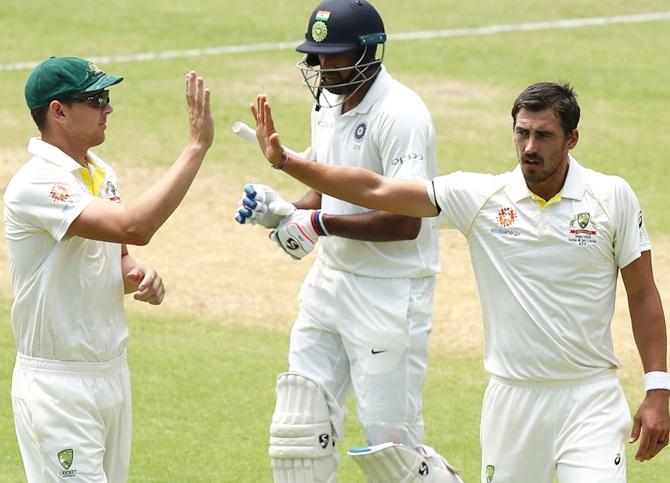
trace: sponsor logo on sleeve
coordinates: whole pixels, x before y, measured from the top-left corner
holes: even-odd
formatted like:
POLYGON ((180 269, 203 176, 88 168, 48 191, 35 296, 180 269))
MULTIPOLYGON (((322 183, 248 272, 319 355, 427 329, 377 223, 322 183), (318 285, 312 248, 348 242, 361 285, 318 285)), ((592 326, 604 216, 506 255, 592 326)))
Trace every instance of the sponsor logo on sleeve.
POLYGON ((63 184, 57 183, 51 187, 49 194, 50 199, 55 203, 66 203, 70 197, 69 188, 63 184))
POLYGON ((420 160, 418 161, 424 160, 424 156, 422 154, 418 153, 409 153, 402 156, 396 158, 392 160, 391 164, 394 165, 403 165, 404 163, 416 160, 420 160))
POLYGON ((66 207, 71 207, 77 205, 81 198, 81 193, 77 191, 71 191, 70 187, 65 184, 60 183, 56 183, 51 186, 49 193, 49 198, 52 203, 59 205, 63 205, 66 207))

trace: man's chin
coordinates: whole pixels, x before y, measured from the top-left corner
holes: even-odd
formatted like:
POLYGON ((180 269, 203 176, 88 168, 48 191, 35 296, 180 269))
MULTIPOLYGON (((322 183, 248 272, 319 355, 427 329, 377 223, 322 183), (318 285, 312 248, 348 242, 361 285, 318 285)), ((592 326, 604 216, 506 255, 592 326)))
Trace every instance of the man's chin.
POLYGON ((105 133, 103 132, 102 131, 101 135, 91 141, 90 147, 93 147, 101 145, 105 140, 105 133))
POLYGON ((352 86, 328 86, 326 85, 322 87, 329 92, 335 95, 344 95, 349 93, 353 90, 352 86))

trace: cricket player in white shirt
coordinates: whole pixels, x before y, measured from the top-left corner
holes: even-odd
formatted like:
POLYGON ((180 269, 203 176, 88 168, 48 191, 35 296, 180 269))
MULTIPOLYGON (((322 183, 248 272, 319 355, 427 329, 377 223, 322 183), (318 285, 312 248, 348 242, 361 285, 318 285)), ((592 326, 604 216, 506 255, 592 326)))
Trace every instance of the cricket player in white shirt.
MULTIPOLYGON (((370 482, 409 481, 457 482, 461 480, 438 453, 423 444, 422 392, 427 362, 435 277, 439 269, 437 238, 428 221, 364 208, 312 190, 296 204, 289 204, 268 186, 247 184, 236 219, 273 228, 272 237, 293 258, 305 257, 320 238, 318 258, 300 290, 298 316, 290 335, 289 372, 278 377, 276 406, 270 431, 270 450, 275 482, 336 482, 337 458, 334 441, 343 437, 345 399, 353 387, 359 418, 370 446, 350 450, 370 482)), ((307 55, 298 66, 316 102, 311 116, 311 146, 304 154, 321 165, 357 166, 385 177, 426 180, 436 176, 434 128, 428 108, 415 93, 391 77, 382 64, 386 36, 382 19, 372 5, 362 0, 328 0, 319 4, 310 16, 304 42, 296 48, 307 55)))
POLYGON ((123 309, 123 294, 133 293, 136 300, 160 305, 166 292, 161 278, 155 270, 138 264, 127 251, 126 244, 145 245, 181 202, 213 141, 213 125, 209 105, 209 92, 194 71, 186 77, 186 95, 189 111, 189 143, 164 177, 133 202, 123 206, 117 180, 113 169, 89 149, 104 142, 107 123, 112 110, 108 89, 124 79, 106 74, 85 59, 74 57, 51 57, 37 66, 26 81, 25 98, 42 137, 31 139, 28 148, 32 158, 11 178, 4 195, 4 220, 14 295, 12 322, 18 352, 12 380, 12 401, 16 432, 27 478, 30 483, 71 481, 86 482, 127 482, 131 443, 131 404, 130 379, 126 359, 128 328, 123 309))
POLYGON ((362 206, 412 216, 434 217, 464 233, 469 243, 484 316, 484 364, 492 376, 484 397, 481 430, 482 460, 481 483, 550 483, 555 474, 561 483, 626 482, 625 441, 640 442, 636 457, 640 462, 651 459, 668 444, 670 379, 666 362, 666 327, 660 298, 653 278, 649 240, 637 198, 625 180, 584 168, 569 154, 578 142, 579 107, 571 86, 539 82, 528 87, 517 97, 512 110, 514 139, 519 165, 515 170, 498 176, 458 172, 428 181, 390 179, 358 168, 325 166, 285 154, 275 130, 266 96, 259 96, 253 109, 259 142, 267 160, 314 189, 362 206), (615 370, 621 366, 613 352, 610 324, 614 308, 616 284, 619 271, 626 289, 633 330, 645 373, 646 397, 632 420, 615 370))

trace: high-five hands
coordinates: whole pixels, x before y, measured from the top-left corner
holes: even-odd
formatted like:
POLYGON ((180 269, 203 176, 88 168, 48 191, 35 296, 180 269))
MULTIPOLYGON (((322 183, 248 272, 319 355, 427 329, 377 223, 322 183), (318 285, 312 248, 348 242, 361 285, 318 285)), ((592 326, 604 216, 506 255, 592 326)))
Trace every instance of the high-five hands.
POLYGON ((251 111, 256 123, 256 134, 261 150, 263 154, 273 167, 280 169, 283 168, 287 160, 286 154, 282 146, 273 123, 270 105, 265 94, 258 94, 256 102, 251 104, 251 111))
POLYGON ((204 87, 204 78, 197 76, 196 71, 190 71, 186 76, 186 91, 185 95, 189 113, 189 145, 197 148, 206 150, 212 145, 214 136, 214 125, 211 113, 210 104, 210 90, 204 87))

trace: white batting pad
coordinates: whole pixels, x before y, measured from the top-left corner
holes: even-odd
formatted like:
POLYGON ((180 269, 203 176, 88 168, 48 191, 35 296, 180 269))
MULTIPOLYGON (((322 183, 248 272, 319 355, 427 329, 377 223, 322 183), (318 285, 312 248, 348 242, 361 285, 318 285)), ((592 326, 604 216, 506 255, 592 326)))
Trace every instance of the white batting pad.
POLYGON ((463 483, 460 477, 448 466, 443 458, 436 463, 432 458, 400 443, 390 442, 363 448, 351 448, 348 453, 360 467, 369 483, 463 483))
POLYGON ((298 373, 288 372, 278 376, 276 391, 276 405, 270 429, 270 443, 269 454, 271 458, 275 483, 336 483, 337 458, 333 448, 332 429, 326 398, 318 384, 307 377, 298 373))

